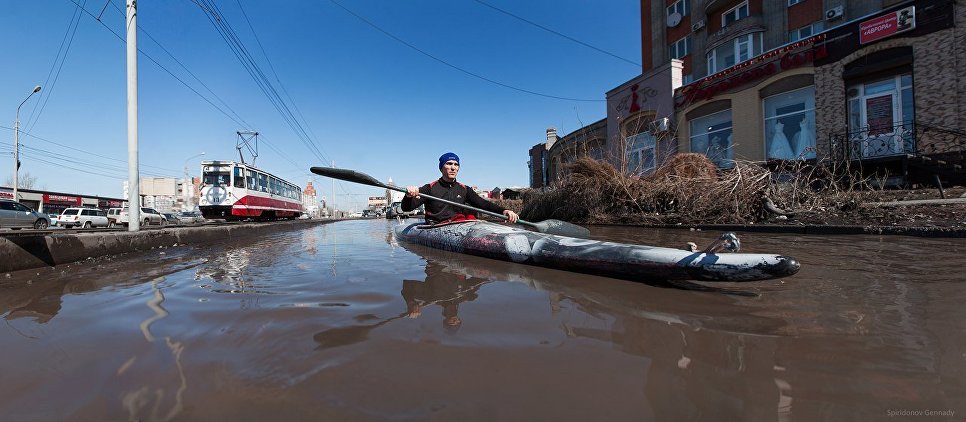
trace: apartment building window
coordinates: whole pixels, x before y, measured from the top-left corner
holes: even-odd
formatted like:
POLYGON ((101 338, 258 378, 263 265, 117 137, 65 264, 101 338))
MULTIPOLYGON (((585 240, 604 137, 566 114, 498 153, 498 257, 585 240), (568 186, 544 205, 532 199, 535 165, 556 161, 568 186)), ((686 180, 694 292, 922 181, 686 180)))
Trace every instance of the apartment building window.
POLYGON ((722 14, 722 28, 741 19, 749 16, 749 9, 748 2, 746 1, 727 11, 722 14))
POLYGON ((673 43, 669 47, 669 54, 672 59, 680 59, 686 56, 690 53, 691 47, 691 36, 689 35, 680 39, 673 43))
POLYGON ((689 15, 689 0, 679 0, 667 7, 667 16, 677 13, 683 17, 689 15))
POLYGON ((693 74, 685 74, 687 75, 683 75, 683 79, 682 83, 685 85, 692 83, 694 81, 694 77, 693 74))
POLYGON ((733 166, 732 132, 732 117, 731 109, 722 111, 690 120, 690 140, 691 152, 705 154, 718 168, 729 168, 733 166))
POLYGON ((788 6, 791 6, 799 3, 805 0, 788 0, 788 6))
POLYGON ((789 41, 794 42, 799 40, 804 39, 823 31, 824 29, 824 21, 820 20, 806 26, 790 31, 789 36, 789 41))
POLYGON ((762 53, 762 32, 739 36, 726 42, 717 47, 707 54, 708 72, 709 75, 730 67, 747 60, 762 53))
POLYGON ((815 86, 810 86, 767 97, 763 101, 765 115, 764 122, 766 157, 771 160, 776 159, 785 160, 812 159, 816 157, 815 144, 815 86))
POLYGON ((626 143, 629 149, 627 168, 629 173, 642 175, 654 170, 656 167, 656 141, 653 135, 648 132, 642 132, 626 138, 626 143))

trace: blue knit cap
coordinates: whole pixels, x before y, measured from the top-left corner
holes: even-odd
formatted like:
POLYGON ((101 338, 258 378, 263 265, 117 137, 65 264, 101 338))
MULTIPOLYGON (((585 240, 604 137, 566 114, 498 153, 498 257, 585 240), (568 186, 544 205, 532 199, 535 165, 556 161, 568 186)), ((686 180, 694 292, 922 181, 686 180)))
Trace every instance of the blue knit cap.
POLYGON ((460 160, 459 158, 455 153, 451 152, 447 152, 445 153, 439 157, 439 168, 442 169, 444 165, 447 161, 456 161, 458 164, 460 160))

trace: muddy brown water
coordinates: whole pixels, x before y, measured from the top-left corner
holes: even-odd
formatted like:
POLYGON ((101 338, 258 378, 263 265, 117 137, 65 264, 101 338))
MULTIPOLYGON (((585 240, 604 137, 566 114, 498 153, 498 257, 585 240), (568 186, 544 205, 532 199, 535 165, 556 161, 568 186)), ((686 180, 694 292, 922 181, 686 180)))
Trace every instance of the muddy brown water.
MULTIPOLYGON (((391 237, 392 221, 359 219, 281 233, 260 239, 203 248, 182 246, 0 276, 0 413, 2 420, 478 420, 872 420, 928 414, 934 420, 962 418, 966 413, 966 285, 964 240, 889 236, 813 236, 740 233, 743 251, 789 254, 803 262, 802 272, 785 280, 713 285, 713 291, 694 291, 525 266, 396 244, 391 237)), ((719 233, 603 227, 593 229, 594 238, 678 247, 691 240, 703 246, 719 233)))

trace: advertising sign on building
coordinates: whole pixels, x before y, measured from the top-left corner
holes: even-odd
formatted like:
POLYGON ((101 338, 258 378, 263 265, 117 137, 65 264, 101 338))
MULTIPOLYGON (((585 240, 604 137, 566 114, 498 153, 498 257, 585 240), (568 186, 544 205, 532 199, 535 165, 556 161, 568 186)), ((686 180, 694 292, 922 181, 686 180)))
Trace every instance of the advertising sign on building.
POLYGON ((44 194, 43 199, 44 203, 48 203, 61 204, 75 206, 82 206, 82 197, 64 195, 52 194, 44 194))
POLYGON ((889 37, 896 34, 915 29, 915 6, 911 6, 860 23, 860 44, 865 44, 889 37))
POLYGON ((13 199, 13 196, 12 191, 8 190, 0 190, 0 199, 13 199))
POLYGON ((368 203, 367 205, 371 207, 374 206, 386 206, 387 204, 387 199, 384 197, 368 197, 368 203))

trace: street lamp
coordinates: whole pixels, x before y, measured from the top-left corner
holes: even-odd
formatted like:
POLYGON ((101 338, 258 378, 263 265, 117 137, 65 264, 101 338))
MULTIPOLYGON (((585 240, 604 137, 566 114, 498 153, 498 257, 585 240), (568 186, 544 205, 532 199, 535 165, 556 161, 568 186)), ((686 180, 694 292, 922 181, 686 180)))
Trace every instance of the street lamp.
POLYGON ((13 185, 13 200, 18 201, 19 170, 20 163, 19 158, 19 112, 24 103, 34 94, 41 90, 41 86, 37 85, 27 97, 21 102, 16 111, 15 128, 14 162, 13 185))
POLYGON ((202 153, 192 156, 185 160, 184 169, 184 176, 183 194, 184 198, 182 211, 188 211, 194 207, 188 207, 190 197, 188 193, 188 186, 193 184, 189 179, 188 167, 188 163, 191 159, 205 155, 205 152, 200 152, 202 153))

